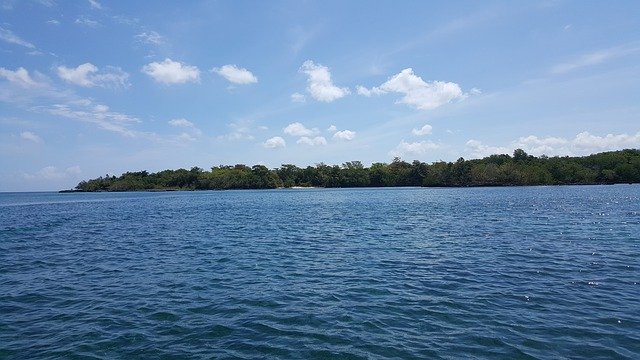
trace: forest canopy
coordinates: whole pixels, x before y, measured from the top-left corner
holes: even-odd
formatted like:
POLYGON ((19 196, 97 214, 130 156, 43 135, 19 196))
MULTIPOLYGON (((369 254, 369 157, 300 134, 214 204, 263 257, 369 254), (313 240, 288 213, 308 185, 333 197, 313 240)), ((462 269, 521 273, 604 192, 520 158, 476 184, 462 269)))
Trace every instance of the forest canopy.
POLYGON ((437 161, 429 164, 415 160, 410 163, 396 157, 391 163, 374 163, 367 168, 359 161, 352 161, 337 165, 328 165, 321 163, 303 168, 290 164, 283 164, 278 168, 270 169, 262 165, 247 166, 242 164, 213 166, 209 171, 195 166, 190 169, 166 170, 154 173, 145 171, 127 172, 119 176, 104 175, 98 178, 80 182, 74 190, 87 192, 104 191, 200 190, 247 189, 265 189, 299 187, 386 187, 409 186, 441 187, 546 185, 640 183, 640 150, 634 149, 600 153, 582 157, 535 157, 517 148, 512 155, 492 155, 481 159, 467 160, 460 158, 454 162, 437 161))

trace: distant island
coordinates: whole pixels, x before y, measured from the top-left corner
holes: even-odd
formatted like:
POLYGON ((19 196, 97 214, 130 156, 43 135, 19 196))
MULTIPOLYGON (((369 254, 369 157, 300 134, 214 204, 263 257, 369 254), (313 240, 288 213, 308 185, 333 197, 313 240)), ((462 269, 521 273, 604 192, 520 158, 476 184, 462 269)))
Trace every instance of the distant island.
POLYGON ((280 168, 270 169, 262 165, 247 166, 242 164, 212 167, 209 171, 196 167, 190 169, 166 170, 155 173, 145 171, 127 172, 118 177, 107 175, 81 182, 73 189, 65 192, 136 191, 206 190, 241 189, 263 189, 309 187, 335 188, 340 187, 388 187, 411 186, 437 187, 504 186, 640 183, 640 150, 634 149, 600 153, 581 157, 563 157, 531 156, 521 149, 516 149, 512 155, 492 155, 482 159, 468 160, 461 158, 454 162, 439 161, 429 164, 415 160, 410 163, 397 158, 390 163, 375 163, 366 168, 359 160, 331 166, 322 163, 304 168, 285 163, 280 168))

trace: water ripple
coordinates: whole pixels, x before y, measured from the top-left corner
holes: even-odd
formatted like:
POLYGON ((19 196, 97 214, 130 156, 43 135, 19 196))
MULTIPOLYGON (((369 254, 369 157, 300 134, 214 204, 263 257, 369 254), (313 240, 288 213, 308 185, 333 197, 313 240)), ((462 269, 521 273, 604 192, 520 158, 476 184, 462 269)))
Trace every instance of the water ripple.
POLYGON ((498 358, 539 359, 575 358, 640 359, 640 186, 605 186, 456 189, 360 189, 93 194, 0 194, 0 358, 90 358, 199 358, 410 359, 498 358))

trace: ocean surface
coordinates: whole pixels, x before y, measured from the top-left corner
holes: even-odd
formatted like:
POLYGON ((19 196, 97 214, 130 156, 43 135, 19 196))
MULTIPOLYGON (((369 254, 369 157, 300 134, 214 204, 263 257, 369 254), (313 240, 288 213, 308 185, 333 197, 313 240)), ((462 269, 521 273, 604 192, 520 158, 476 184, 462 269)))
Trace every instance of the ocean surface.
POLYGON ((485 188, 304 189, 142 193, 0 193, 0 359, 86 358, 91 359, 227 358, 252 359, 279 358, 312 359, 464 359, 481 358, 524 359, 640 359, 640 185, 485 188))

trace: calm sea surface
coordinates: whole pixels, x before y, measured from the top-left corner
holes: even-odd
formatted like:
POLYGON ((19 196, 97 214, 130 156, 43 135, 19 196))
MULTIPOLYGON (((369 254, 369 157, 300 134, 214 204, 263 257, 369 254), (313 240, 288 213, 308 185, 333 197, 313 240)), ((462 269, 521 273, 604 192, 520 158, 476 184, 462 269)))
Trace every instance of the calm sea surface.
POLYGON ((0 193, 0 359, 67 358, 260 358, 336 359, 483 358, 528 359, 589 358, 640 358, 640 185, 606 186, 436 189, 322 189, 251 191, 63 194, 51 193, 0 193))

